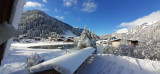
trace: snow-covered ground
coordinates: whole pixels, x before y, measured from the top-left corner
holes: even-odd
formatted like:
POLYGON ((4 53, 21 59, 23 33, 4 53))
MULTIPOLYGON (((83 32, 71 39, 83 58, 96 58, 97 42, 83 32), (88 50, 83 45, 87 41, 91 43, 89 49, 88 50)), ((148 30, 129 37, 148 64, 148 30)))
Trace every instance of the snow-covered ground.
MULTIPOLYGON (((35 49, 29 48, 27 47, 34 46, 49 45, 57 45, 68 44, 72 44, 74 43, 70 43, 56 42, 39 42, 35 43, 12 43, 10 50, 11 48, 11 50, 8 55, 2 62, 2 66, 0 68, 0 74, 16 74, 20 73, 21 74, 21 72, 25 72, 25 73, 22 74, 28 73, 24 70, 25 68, 26 55, 27 56, 28 56, 32 54, 38 54, 44 58, 45 60, 49 60, 62 55, 66 54, 66 51, 65 50, 57 49, 35 49)), ((72 52, 77 49, 72 49, 74 50, 70 50, 70 52, 72 52)))
MULTIPOLYGON (((103 53, 102 49, 105 47, 97 46, 98 50, 98 54, 94 55, 95 57, 85 64, 80 68, 79 74, 116 74, 160 74, 160 61, 154 61, 146 59, 141 59, 133 58, 125 56, 118 56, 103 54, 103 53)), ((30 55, 34 53, 36 53, 43 57, 45 60, 49 60, 60 56, 65 54, 67 53, 63 50, 57 49, 50 50, 52 49, 36 49, 26 48, 32 46, 49 45, 53 45, 68 44, 72 44, 72 43, 54 42, 37 42, 35 43, 13 43, 11 47, 11 51, 10 51, 8 56, 2 61, 2 65, 0 68, 0 74, 27 74, 27 72, 25 69, 25 65, 26 56, 30 55)), ((74 53, 74 50, 73 51, 74 53)))
POLYGON ((83 65, 78 74, 160 74, 160 61, 153 61, 146 59, 138 59, 125 56, 117 56, 106 54, 98 54, 93 58, 93 62, 92 60, 83 65))

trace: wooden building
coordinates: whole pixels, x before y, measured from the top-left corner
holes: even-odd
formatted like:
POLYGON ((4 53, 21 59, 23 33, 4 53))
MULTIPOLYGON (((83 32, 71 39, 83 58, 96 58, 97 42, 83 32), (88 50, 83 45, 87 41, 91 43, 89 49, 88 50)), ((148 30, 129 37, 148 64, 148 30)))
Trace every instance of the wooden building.
POLYGON ((111 44, 112 46, 117 48, 117 46, 118 48, 121 43, 126 45, 137 46, 138 44, 138 40, 132 40, 120 39, 115 39, 111 41, 111 44))
POLYGON ((121 39, 114 39, 116 40, 112 40, 110 44, 115 47, 119 47, 120 43, 121 43, 121 39))
POLYGON ((30 36, 29 38, 28 36, 28 39, 32 39, 34 38, 30 36))
POLYGON ((57 41, 65 41, 61 38, 58 38, 57 41))
POLYGON ((65 37, 64 36, 60 36, 60 38, 64 39, 65 37))
POLYGON ((35 37, 35 39, 34 37, 35 41, 40 41, 42 39, 39 37, 35 37))
POLYGON ((74 40, 69 38, 66 40, 64 41, 66 42, 74 42, 74 40))
POLYGON ((20 42, 19 38, 13 38, 13 41, 20 42))
POLYGON ((72 36, 68 37, 68 39, 74 39, 74 37, 70 37, 72 36))
POLYGON ((127 40, 128 44, 133 46, 137 46, 138 44, 138 40, 127 40))

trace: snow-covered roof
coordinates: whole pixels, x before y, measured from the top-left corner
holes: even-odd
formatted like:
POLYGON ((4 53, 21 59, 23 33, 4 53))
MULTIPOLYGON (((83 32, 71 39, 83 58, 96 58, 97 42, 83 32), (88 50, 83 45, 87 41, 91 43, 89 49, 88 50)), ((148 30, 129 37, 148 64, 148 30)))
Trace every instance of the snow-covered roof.
POLYGON ((64 55, 50 60, 37 65, 33 66, 30 68, 30 72, 33 73, 39 72, 51 69, 54 69, 59 72, 63 74, 73 74, 86 59, 95 51, 95 48, 89 47, 87 48, 82 49, 78 51, 77 51, 67 54, 64 55))
POLYGON ((122 40, 120 39, 115 39, 111 40, 111 42, 118 41, 122 40))
POLYGON ((134 39, 130 39, 127 41, 139 41, 135 39, 134 39))

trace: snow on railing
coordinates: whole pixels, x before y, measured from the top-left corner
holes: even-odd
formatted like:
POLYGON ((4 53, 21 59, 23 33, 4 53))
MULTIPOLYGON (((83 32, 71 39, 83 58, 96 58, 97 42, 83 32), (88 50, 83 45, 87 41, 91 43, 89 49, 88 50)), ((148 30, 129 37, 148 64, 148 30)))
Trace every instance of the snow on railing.
POLYGON ((47 61, 37 65, 31 67, 30 69, 30 73, 34 73, 41 72, 48 70, 53 69, 63 74, 73 74, 81 65, 91 54, 95 52, 95 48, 89 47, 87 48, 82 49, 78 51, 77 51, 67 54, 64 55, 53 59, 47 61))

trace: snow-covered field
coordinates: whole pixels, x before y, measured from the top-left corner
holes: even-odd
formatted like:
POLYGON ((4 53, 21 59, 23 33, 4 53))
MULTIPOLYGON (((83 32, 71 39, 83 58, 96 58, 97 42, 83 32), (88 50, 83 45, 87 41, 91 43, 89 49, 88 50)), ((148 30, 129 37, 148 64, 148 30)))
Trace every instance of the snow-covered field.
POLYGON ((117 56, 106 54, 98 54, 93 58, 93 62, 92 60, 83 65, 78 74, 160 74, 160 61, 153 61, 146 59, 138 59, 125 56, 117 56))
MULTIPOLYGON (((125 56, 118 56, 103 54, 103 50, 102 52, 103 47, 99 46, 98 47, 98 54, 94 55, 95 57, 81 67, 79 72, 77 73, 82 74, 160 74, 160 61, 154 61, 146 59, 141 59, 133 58, 125 56)), ((53 45, 68 44, 72 44, 72 43, 54 42, 38 42, 36 43, 12 43, 11 50, 9 53, 9 55, 2 61, 2 65, 0 68, 0 74, 27 74, 27 72, 25 69, 24 71, 25 67, 26 56, 30 55, 34 53, 38 54, 44 58, 45 60, 49 60, 62 55, 66 54, 67 53, 63 50, 57 49, 38 49, 26 48, 32 46, 49 45, 53 45)), ((74 52, 76 50, 73 50, 70 52, 74 52)))
MULTIPOLYGON (((35 43, 12 43, 11 48, 11 50, 8 55, 2 62, 2 66, 0 68, 0 74, 14 74, 21 73, 21 69, 22 70, 26 69, 25 68, 26 55, 27 56, 33 54, 38 54, 44 58, 45 60, 49 60, 62 55, 66 54, 66 51, 65 50, 57 49, 36 49, 28 48, 26 47, 34 46, 49 45, 57 45, 68 44, 72 44, 74 43, 70 43, 56 42, 39 42, 35 43)), ((71 52, 75 51, 73 50, 75 49, 71 50, 69 51, 71 52)), ((23 71, 22 72, 26 72, 25 73, 27 72, 23 71)))

